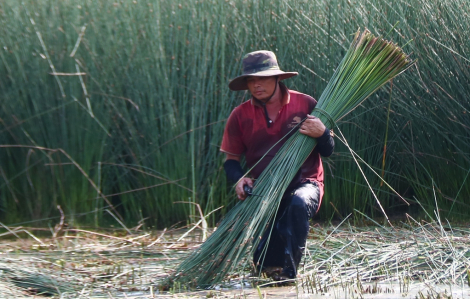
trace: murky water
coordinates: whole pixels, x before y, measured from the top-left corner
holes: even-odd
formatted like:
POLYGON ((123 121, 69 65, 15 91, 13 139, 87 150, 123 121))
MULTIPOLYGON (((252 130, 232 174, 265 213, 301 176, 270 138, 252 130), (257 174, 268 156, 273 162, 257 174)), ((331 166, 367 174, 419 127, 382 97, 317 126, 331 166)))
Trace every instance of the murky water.
POLYGON ((388 284, 367 284, 362 286, 362 292, 357 286, 339 287, 332 288, 327 292, 312 292, 299 286, 279 287, 267 287, 258 289, 248 288, 233 290, 221 290, 207 291, 195 293, 185 293, 180 295, 208 298, 212 297, 227 298, 293 298, 318 299, 333 298, 337 299, 356 298, 370 298, 385 299, 408 298, 412 299, 417 298, 443 298, 461 299, 470 298, 470 286, 429 285, 424 283, 411 283, 405 290, 396 283, 388 284))
MULTIPOLYGON (((337 287, 331 289, 327 292, 311 292, 299 286, 279 287, 263 287, 259 289, 247 287, 236 289, 222 289, 206 291, 177 293, 171 294, 153 294, 154 298, 159 298, 159 296, 167 298, 171 297, 176 298, 232 298, 237 299, 248 298, 264 298, 268 299, 281 298, 320 299, 349 299, 362 298, 366 299, 370 298, 385 299, 409 298, 411 299, 420 298, 445 299, 449 298, 456 299, 463 299, 470 298, 470 287, 466 286, 434 285, 430 285, 423 283, 412 283, 405 289, 396 283, 382 283, 378 284, 367 284, 362 286, 362 292, 357 286, 337 287)), ((133 292, 125 294, 127 298, 148 298, 152 296, 149 292, 133 292)))

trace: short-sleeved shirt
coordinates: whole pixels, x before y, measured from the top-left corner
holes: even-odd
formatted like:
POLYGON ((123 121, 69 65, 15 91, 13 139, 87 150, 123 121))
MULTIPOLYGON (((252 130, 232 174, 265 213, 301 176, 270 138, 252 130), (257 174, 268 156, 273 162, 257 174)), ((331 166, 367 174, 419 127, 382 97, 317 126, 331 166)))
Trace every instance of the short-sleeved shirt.
MULTIPOLYGON (((313 97, 293 90, 289 90, 281 83, 280 85, 283 96, 282 103, 283 105, 275 121, 268 126, 265 114, 264 108, 252 98, 235 108, 229 117, 226 125, 220 150, 223 152, 231 155, 240 156, 244 154, 247 165, 250 168, 259 161, 257 165, 251 170, 250 175, 256 179, 267 166, 288 138, 282 139, 286 134, 293 134, 293 130, 306 116, 312 112, 317 102, 313 97), (276 145, 270 150, 275 143, 276 145), (276 144, 281 139, 282 141, 276 144)), ((296 178, 299 182, 312 181, 316 182, 320 189, 320 199, 323 194, 323 167, 320 155, 315 149, 309 156, 302 166, 300 176, 296 178)))

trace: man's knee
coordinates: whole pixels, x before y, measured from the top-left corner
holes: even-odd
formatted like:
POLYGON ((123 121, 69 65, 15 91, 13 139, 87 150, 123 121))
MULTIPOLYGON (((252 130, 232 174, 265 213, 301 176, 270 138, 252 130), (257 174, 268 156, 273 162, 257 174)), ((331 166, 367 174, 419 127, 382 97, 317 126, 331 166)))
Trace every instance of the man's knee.
POLYGON ((294 193, 291 198, 290 206, 295 209, 306 209, 308 204, 306 199, 303 197, 299 196, 294 193))
POLYGON ((317 210, 319 202, 320 191, 318 186, 313 183, 308 182, 303 184, 293 192, 291 200, 291 206, 297 209, 302 209, 307 210, 308 218, 312 218, 315 214, 317 210))

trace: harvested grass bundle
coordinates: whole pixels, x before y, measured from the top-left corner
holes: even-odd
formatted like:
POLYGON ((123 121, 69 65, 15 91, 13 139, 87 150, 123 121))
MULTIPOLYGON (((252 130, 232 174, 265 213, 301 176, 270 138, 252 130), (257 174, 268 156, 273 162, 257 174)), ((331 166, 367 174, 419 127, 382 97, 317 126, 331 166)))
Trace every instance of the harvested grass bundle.
MULTIPOLYGON (((235 270, 242 261, 246 261, 246 256, 252 256, 264 231, 270 228, 270 222, 275 216, 280 202, 284 192, 300 167, 316 145, 316 140, 296 131, 285 143, 258 179, 254 187, 251 199, 238 203, 226 216, 214 234, 180 265, 172 279, 183 284, 187 283, 201 287, 207 287, 221 282, 228 272, 235 270)), ((413 63, 397 45, 376 36, 366 30, 357 32, 351 45, 320 98, 317 105, 312 114, 320 118, 325 125, 330 128, 335 127, 335 122, 351 111, 375 91, 387 82, 408 68, 413 63)))
MULTIPOLYGON (((4 282, 10 288, 10 292, 14 292, 17 290, 24 290, 28 295, 51 296, 57 296, 64 292, 71 292, 76 291, 75 286, 65 279, 56 274, 54 271, 39 269, 41 270, 35 268, 29 264, 20 268, 14 266, 14 262, 7 259, 6 262, 0 263, 0 281, 4 282)), ((0 285, 0 294, 4 294, 1 289, 0 285)))

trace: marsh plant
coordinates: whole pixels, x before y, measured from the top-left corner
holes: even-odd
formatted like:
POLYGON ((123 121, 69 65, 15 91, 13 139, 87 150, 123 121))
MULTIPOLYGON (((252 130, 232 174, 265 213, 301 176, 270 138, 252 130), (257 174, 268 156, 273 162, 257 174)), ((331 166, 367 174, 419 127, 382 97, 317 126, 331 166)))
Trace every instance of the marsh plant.
POLYGON ((204 215, 224 205, 207 220, 212 227, 236 201, 223 173, 219 146, 225 121, 233 107, 249 98, 247 93, 229 93, 226 83, 239 73, 241 57, 248 52, 260 49, 273 50, 283 63, 282 68, 299 71, 299 77, 286 81, 288 86, 319 98, 347 50, 353 34, 359 28, 367 28, 374 34, 399 43, 418 63, 373 96, 373 100, 361 105, 337 123, 349 145, 371 168, 365 167, 363 176, 346 146, 339 144, 334 155, 325 161, 326 181, 325 197, 319 218, 343 217, 355 209, 367 215, 378 216, 382 213, 365 180, 364 175, 386 211, 413 212, 418 200, 426 210, 432 211, 437 200, 443 216, 458 218, 466 217, 470 190, 469 178, 470 118, 470 83, 469 2, 465 0, 408 0, 404 1, 366 0, 219 1, 191 0, 178 2, 165 0, 135 1, 46 0, 32 1, 5 0, 0 3, 0 175, 0 219, 7 224, 55 225, 62 210, 68 224, 118 225, 167 226, 199 216, 195 203, 201 205, 204 215), (412 204, 409 208, 381 181, 382 177, 412 204))

